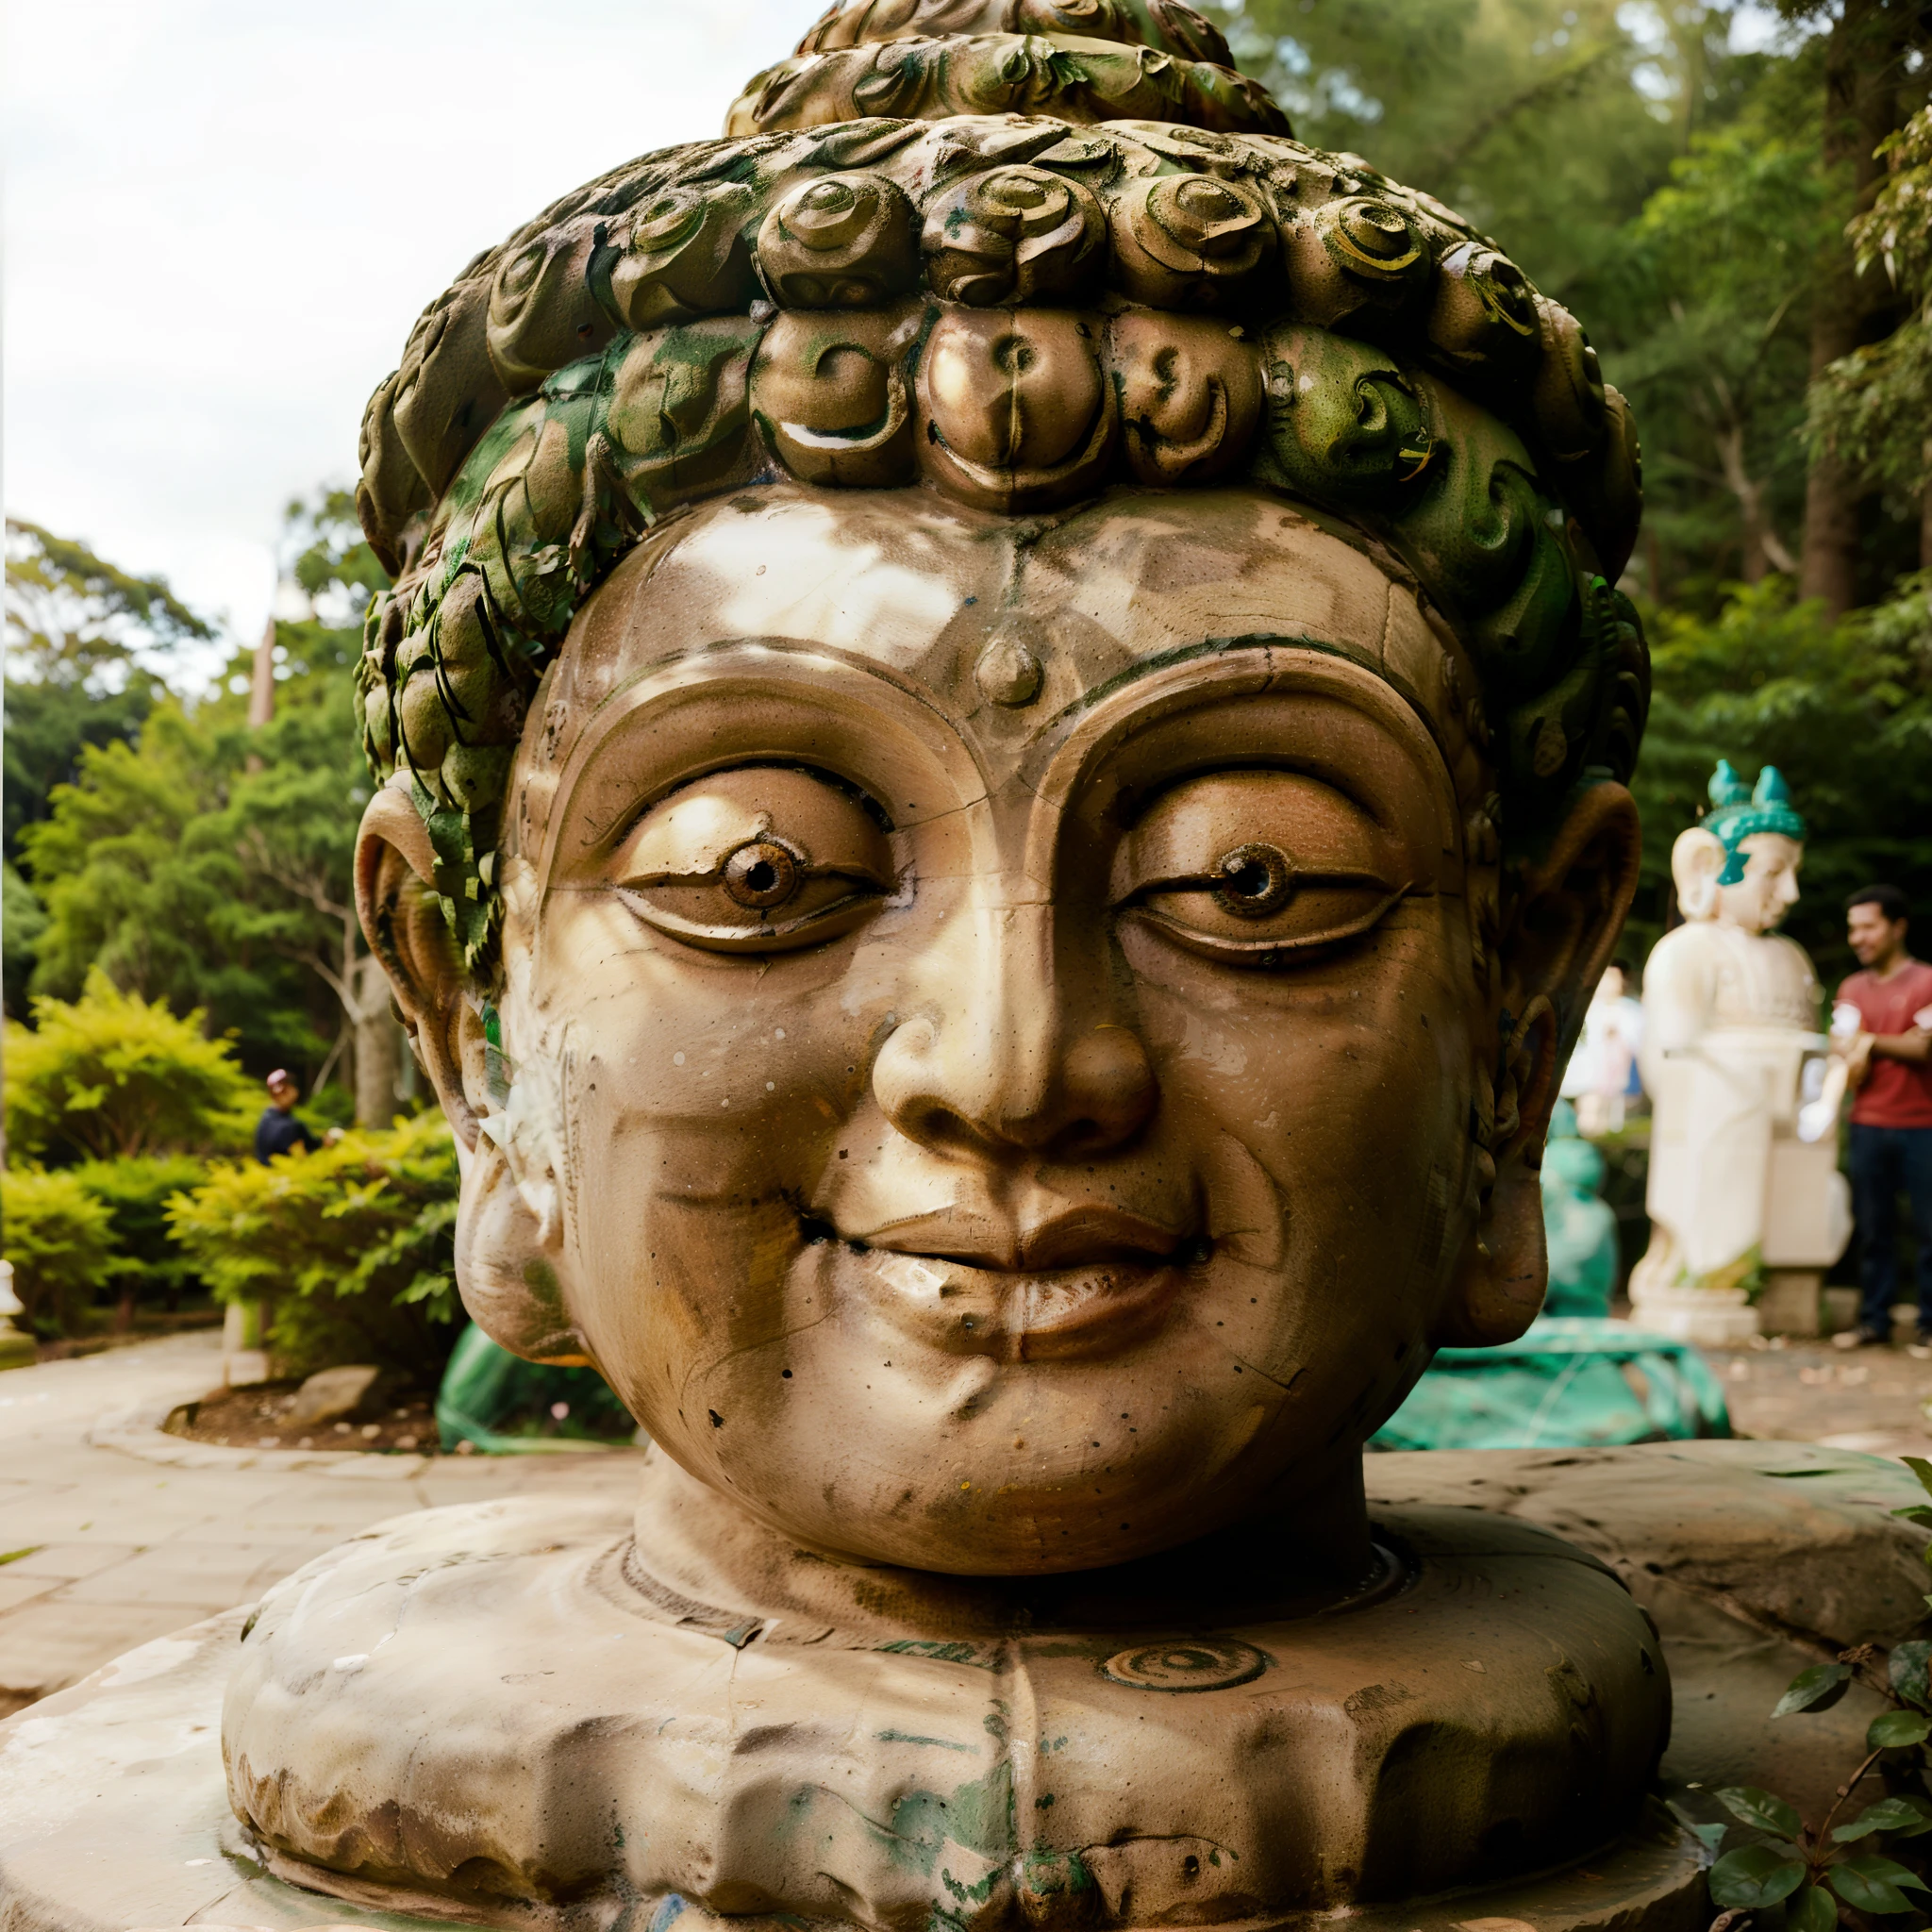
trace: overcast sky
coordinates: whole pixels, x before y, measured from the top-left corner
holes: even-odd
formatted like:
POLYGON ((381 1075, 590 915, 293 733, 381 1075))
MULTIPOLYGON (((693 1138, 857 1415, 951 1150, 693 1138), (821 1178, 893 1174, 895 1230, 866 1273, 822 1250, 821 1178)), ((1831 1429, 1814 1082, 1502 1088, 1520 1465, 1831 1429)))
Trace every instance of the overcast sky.
POLYGON ((186 599, 253 639, 271 606, 282 505, 322 481, 353 481, 360 410, 374 385, 395 365, 413 318, 470 258, 579 182, 649 148, 713 135, 743 80, 791 49, 824 0, 335 0, 321 8, 279 0, 14 0, 6 8, 5 498, 8 511, 88 541, 125 568, 165 573, 186 599))
POLYGON ((467 260, 569 189, 639 152, 715 133, 741 83, 793 45, 823 0, 334 0, 324 8, 285 0, 15 0, 5 8, 5 500, 9 512, 87 541, 124 568, 166 574, 181 595, 252 641, 272 603, 282 506, 323 481, 352 482, 360 409, 375 384, 394 366, 413 318, 467 260))

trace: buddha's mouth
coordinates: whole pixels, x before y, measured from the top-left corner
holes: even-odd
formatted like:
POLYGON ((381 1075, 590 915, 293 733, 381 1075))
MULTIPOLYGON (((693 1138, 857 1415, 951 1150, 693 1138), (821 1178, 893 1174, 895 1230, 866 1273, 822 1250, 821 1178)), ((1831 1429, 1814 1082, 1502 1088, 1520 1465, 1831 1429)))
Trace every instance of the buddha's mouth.
POLYGON ((1163 1324, 1192 1273, 1207 1261, 1208 1243, 1106 1205, 1074 1207, 1028 1229, 947 1212, 894 1224, 862 1238, 834 1237, 829 1270, 841 1293, 858 1296, 910 1339, 950 1353, 990 1356, 1014 1362, 1111 1355, 1145 1338, 1163 1324))

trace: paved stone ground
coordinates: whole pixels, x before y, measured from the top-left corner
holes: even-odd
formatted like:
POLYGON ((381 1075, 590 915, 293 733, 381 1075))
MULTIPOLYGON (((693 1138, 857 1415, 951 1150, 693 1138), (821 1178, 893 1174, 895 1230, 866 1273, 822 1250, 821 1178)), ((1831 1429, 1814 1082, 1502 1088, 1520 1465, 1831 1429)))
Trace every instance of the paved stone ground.
POLYGON ((0 1374, 0 1717, 72 1683, 126 1649, 247 1600, 331 1545, 391 1515, 424 1507, 543 1489, 627 1492, 638 1477, 634 1452, 496 1457, 354 1457, 350 1474, 265 1455, 211 1467, 171 1466, 85 1440, 105 1415, 142 1407, 155 1412, 204 1393, 219 1379, 218 1337, 205 1332, 0 1374))
POLYGON ((1889 1457, 1907 1455, 1932 1457, 1932 1441, 1920 1407, 1932 1393, 1932 1358, 1916 1358, 1901 1347, 1869 1347, 1846 1353, 1824 1342, 1778 1338, 1769 1345, 1736 1351, 1709 1351, 1707 1357, 1724 1387, 1735 1428, 1742 1435, 1774 1440, 1823 1441, 1829 1446, 1889 1457))

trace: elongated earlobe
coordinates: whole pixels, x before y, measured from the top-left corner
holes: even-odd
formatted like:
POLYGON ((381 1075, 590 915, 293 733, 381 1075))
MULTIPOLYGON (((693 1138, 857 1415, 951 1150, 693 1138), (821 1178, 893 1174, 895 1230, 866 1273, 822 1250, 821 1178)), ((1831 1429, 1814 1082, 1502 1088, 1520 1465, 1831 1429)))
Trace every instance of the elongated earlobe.
POLYGON ((457 1274, 464 1304, 472 1318, 500 1345, 533 1359, 578 1365, 588 1358, 567 1310, 560 1281, 561 1240, 555 1176, 537 1174, 508 1110, 498 1106, 490 1090, 487 1028, 481 1001, 463 980, 457 948, 434 889, 434 854, 426 830, 407 791, 391 781, 370 801, 359 828, 355 867, 358 912, 369 945, 386 969, 411 1041, 458 1139, 463 1179, 457 1239, 457 1274))
POLYGON ((365 938, 388 974, 413 1046, 466 1155, 476 1148, 483 1042, 480 1019, 466 993, 456 947, 433 889, 434 857, 427 830, 406 791, 394 780, 379 789, 365 810, 358 832, 354 869, 358 909, 365 938))
POLYGON ((1458 1266, 1439 1341, 1457 1345, 1491 1345, 1520 1336, 1540 1310, 1548 1280, 1540 1174, 1543 1145, 1563 1066, 1575 1041, 1591 991, 1604 970, 1635 892, 1640 851, 1636 807, 1624 786, 1602 782, 1582 793, 1542 859, 1524 872, 1499 950, 1506 1033, 1488 1081, 1492 1105, 1481 1109, 1472 1157, 1476 1220, 1458 1266))

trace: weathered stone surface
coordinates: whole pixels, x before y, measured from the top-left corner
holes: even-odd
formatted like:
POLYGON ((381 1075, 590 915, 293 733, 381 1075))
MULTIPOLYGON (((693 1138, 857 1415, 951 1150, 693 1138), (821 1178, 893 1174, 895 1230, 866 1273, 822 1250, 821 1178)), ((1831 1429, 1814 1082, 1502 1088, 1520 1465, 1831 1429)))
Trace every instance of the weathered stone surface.
POLYGON ((1834 1788, 1863 1755, 1864 1730, 1882 1706, 1874 1694, 1856 1687, 1834 1709, 1771 1722, 1770 1710, 1797 1672, 1860 1642, 1888 1646, 1926 1631, 1925 1532, 1890 1513, 1924 1497, 1903 1468, 1862 1455, 1799 1443, 1735 1441, 1648 1445, 1612 1451, 1454 1452, 1373 1457, 1366 1465, 1371 1506, 1453 1503, 1543 1525, 1600 1557, 1622 1577, 1660 1628, 1674 1689, 1674 1731, 1662 1766, 1663 1788, 1699 1814, 1702 1800, 1686 1787, 1749 1783, 1777 1790, 1812 1816, 1828 1807, 1834 1788))

